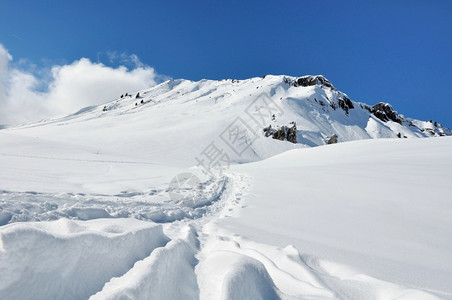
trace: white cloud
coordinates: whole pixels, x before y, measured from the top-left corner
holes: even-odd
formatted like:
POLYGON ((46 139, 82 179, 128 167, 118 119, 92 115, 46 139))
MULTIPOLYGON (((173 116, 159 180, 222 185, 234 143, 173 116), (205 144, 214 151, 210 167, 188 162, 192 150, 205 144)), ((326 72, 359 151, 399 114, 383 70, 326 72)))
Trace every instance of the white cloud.
POLYGON ((72 113, 86 106, 101 104, 114 99, 126 92, 133 92, 153 86, 160 77, 154 69, 142 63, 136 55, 125 56, 121 54, 117 55, 123 60, 127 60, 133 64, 131 71, 122 65, 116 68, 106 66, 101 63, 94 63, 85 57, 70 64, 59 66, 53 66, 50 71, 51 76, 46 80, 37 78, 30 72, 20 70, 11 66, 12 57, 0 43, 0 124, 16 124, 38 120, 60 114, 67 114, 72 113), (39 90, 43 85, 45 92, 39 90))
POLYGON ((8 76, 8 67, 9 63, 12 59, 12 57, 4 47, 0 44, 0 99, 4 99, 6 96, 6 84, 8 76))
POLYGON ((114 63, 118 62, 126 66, 132 66, 136 68, 139 67, 143 67, 145 66, 135 54, 129 55, 125 53, 119 53, 115 51, 108 51, 110 52, 106 52, 106 54, 108 58, 110 63, 114 63))

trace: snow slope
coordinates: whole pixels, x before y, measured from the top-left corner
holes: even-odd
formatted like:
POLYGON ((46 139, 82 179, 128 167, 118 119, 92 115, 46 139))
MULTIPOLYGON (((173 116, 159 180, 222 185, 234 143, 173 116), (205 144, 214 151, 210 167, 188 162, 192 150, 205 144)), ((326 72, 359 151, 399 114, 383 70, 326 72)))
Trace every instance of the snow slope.
MULTIPOLYGON (((217 200, 206 205, 206 213, 195 218, 163 223, 163 229, 170 241, 152 223, 130 219, 99 219, 87 221, 70 221, 66 219, 51 222, 13 223, 0 227, 0 264, 5 276, 0 293, 2 299, 49 297, 63 293, 69 299, 80 299, 91 293, 94 299, 116 299, 124 297, 140 299, 235 299, 291 299, 295 298, 308 299, 423 299, 452 298, 450 280, 452 272, 450 261, 452 248, 450 212, 452 208, 450 199, 452 171, 452 137, 433 139, 398 139, 366 140, 307 149, 297 149, 260 162, 233 166, 227 173, 228 183, 217 200), (66 286, 68 280, 79 282, 77 288, 66 286), (37 282, 26 289, 19 288, 26 282, 37 282), (87 287, 87 282, 96 282, 95 287, 87 287), (144 238, 134 232, 142 232, 149 237, 144 238), (114 265, 122 271, 110 271, 114 265), (96 281, 87 280, 95 275, 96 281)), ((65 197, 58 199, 64 204, 65 197)))
MULTIPOLYGON (((356 275, 362 273, 377 278, 449 297, 452 297, 452 265, 450 259, 452 252, 451 218, 452 200, 452 138, 422 140, 372 140, 330 145, 313 149, 293 150, 261 162, 233 167, 233 171, 244 172, 253 178, 248 196, 242 202, 245 206, 236 217, 217 221, 215 225, 251 240, 284 247, 290 244, 306 255, 312 255, 355 268, 356 275)), ((334 271, 339 279, 347 278, 339 267, 329 263, 322 267, 328 272, 334 271)))
POLYGON ((348 99, 347 95, 337 90, 321 76, 300 77, 315 80, 305 86, 299 85, 294 77, 268 75, 264 78, 253 78, 245 80, 203 80, 196 82, 185 80, 170 80, 150 89, 124 96, 98 107, 87 107, 72 115, 60 118, 3 130, 7 133, 31 138, 19 153, 5 153, 11 155, 29 155, 38 151, 44 157, 46 150, 56 142, 62 147, 73 148, 71 159, 78 159, 82 150, 89 153, 91 159, 95 159, 97 154, 112 156, 125 156, 130 160, 188 167, 196 164, 195 157, 214 141, 226 149, 232 163, 255 161, 295 148, 324 145, 330 136, 337 134, 339 142, 373 138, 396 138, 399 133, 401 137, 426 137, 452 134, 450 130, 440 124, 409 119, 394 112, 390 106, 381 104, 372 112, 373 107, 348 99), (238 119, 251 130, 246 133, 251 145, 238 155, 226 145, 224 132, 238 119), (276 141, 269 137, 264 137, 263 129, 271 125, 272 129, 291 126, 291 122, 296 123, 297 144, 276 141), (39 149, 31 150, 36 145, 39 149))
POLYGON ((131 96, 123 96, 103 106, 86 108, 71 116, 0 130, 0 299, 199 299, 452 299, 452 248, 451 221, 452 137, 419 138, 451 134, 448 129, 438 124, 405 118, 384 104, 371 107, 350 100, 322 77, 301 77, 267 76, 247 80, 199 81, 173 80, 131 96), (209 175, 197 160, 210 149, 214 145, 228 155, 229 160, 215 177, 209 175), (233 144, 229 139, 236 124, 247 130, 241 144, 233 144), (188 174, 199 181, 175 191, 173 184, 184 180, 179 174, 188 174), (271 133, 285 134, 281 141, 265 135, 264 128, 271 133), (287 141, 292 123, 298 143, 287 141), (332 135, 337 135, 339 144, 325 145, 332 135))

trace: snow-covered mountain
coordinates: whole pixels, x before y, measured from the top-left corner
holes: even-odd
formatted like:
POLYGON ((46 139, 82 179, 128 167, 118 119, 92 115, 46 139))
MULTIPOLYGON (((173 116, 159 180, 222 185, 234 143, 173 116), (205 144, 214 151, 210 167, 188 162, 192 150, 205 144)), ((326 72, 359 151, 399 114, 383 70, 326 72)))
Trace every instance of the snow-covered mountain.
POLYGON ((449 129, 435 122, 410 119, 394 111, 389 104, 381 103, 372 106, 351 100, 322 76, 289 77, 268 75, 263 78, 212 81, 171 80, 146 90, 124 94, 101 106, 88 107, 68 116, 0 130, 0 299, 357 299, 451 299, 452 256, 451 219, 452 137, 449 129))
POLYGON ((104 105, 84 108, 73 115, 13 129, 27 135, 62 139, 75 144, 89 140, 91 146, 99 151, 115 151, 151 155, 160 155, 157 151, 164 151, 171 161, 190 160, 187 164, 192 165, 196 156, 213 141, 217 140, 229 155, 231 162, 247 162, 263 159, 290 149, 323 145, 329 143, 375 138, 412 138, 451 135, 451 130, 434 121, 421 121, 407 118, 393 110, 390 104, 378 103, 372 106, 351 100, 322 76, 311 76, 295 77, 267 75, 263 78, 253 78, 246 80, 203 80, 196 82, 185 80, 169 80, 150 89, 121 95, 116 99, 104 105), (249 147, 245 149, 230 149, 226 136, 235 128, 240 128, 249 147), (68 131, 77 130, 77 136, 67 136, 68 131), (174 145, 184 145, 184 152, 174 145))

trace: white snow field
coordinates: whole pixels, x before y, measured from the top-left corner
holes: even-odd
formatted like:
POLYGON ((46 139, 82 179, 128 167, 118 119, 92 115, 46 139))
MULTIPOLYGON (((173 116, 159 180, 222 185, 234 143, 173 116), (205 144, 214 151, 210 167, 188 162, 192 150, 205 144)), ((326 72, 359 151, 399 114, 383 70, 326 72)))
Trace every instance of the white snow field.
POLYGON ((267 76, 246 80, 200 81, 172 80, 140 93, 121 97, 102 106, 86 108, 73 115, 0 130, 0 299, 452 299, 452 138, 448 129, 437 123, 407 119, 382 105, 371 108, 362 103, 344 101, 346 95, 336 90, 322 77, 304 77, 315 80, 313 85, 302 86, 294 77, 267 76), (219 158, 214 166, 205 166, 213 155, 219 158), (334 134, 340 143, 326 145, 334 134), (265 134, 264 127, 267 133, 284 132, 284 137, 265 134), (295 144, 290 133, 295 123, 295 144))

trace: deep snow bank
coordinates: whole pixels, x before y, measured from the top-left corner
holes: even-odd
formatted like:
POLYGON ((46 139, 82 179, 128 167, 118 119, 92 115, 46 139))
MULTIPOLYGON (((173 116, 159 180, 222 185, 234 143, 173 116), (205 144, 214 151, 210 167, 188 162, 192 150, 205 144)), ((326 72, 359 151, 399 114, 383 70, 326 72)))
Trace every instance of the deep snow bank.
POLYGON ((194 231, 190 228, 185 238, 172 240, 165 247, 161 247, 154 250, 151 255, 142 260, 137 262, 126 274, 120 277, 111 279, 100 292, 90 298, 91 300, 100 299, 199 299, 199 290, 195 273, 194 268, 197 262, 195 255, 197 248, 197 238, 194 231))
POLYGON ((129 270, 135 262, 149 255, 154 248, 163 246, 167 243, 168 239, 163 233, 161 226, 133 219, 101 219, 83 222, 62 219, 53 222, 19 223, 7 225, 0 228, 0 299, 84 299, 101 290, 105 282, 115 276, 120 276, 129 270))

